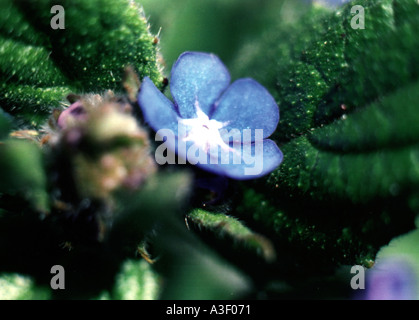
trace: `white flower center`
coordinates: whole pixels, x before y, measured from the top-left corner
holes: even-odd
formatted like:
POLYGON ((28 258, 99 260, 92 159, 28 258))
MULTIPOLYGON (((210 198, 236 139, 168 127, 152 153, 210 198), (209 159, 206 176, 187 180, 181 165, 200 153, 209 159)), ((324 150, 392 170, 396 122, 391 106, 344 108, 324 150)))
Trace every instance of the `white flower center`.
POLYGON ((209 119, 208 115, 203 112, 200 107, 198 101, 195 102, 196 113, 196 117, 188 119, 178 119, 179 123, 187 127, 185 136, 181 137, 183 141, 192 141, 198 147, 203 149, 207 153, 212 150, 217 150, 219 145, 224 151, 234 151, 234 149, 224 142, 222 138, 219 130, 228 125, 228 122, 220 122, 213 119, 209 119))

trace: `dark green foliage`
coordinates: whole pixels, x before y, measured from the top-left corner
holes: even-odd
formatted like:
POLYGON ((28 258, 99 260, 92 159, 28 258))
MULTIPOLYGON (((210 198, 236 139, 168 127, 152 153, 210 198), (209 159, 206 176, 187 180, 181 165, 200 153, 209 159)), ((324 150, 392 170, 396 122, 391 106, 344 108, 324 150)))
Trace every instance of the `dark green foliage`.
POLYGON ((48 211, 47 179, 43 165, 43 157, 38 147, 35 143, 10 139, 0 142, 0 201, 1 199, 1 194, 17 194, 28 201, 38 210, 44 212, 48 211))
POLYGON ((2 108, 21 119, 28 125, 39 125, 53 108, 59 108, 67 95, 72 92, 81 93, 86 92, 101 93, 108 89, 122 91, 122 78, 125 65, 132 65, 141 78, 148 76, 160 86, 163 79, 157 59, 157 49, 140 6, 133 2, 125 1, 120 2, 103 0, 87 1, 19 1, 1 0, 2 17, 0 24, 0 77, 3 82, 0 92, 0 104, 2 108), (51 29, 50 22, 55 14, 50 12, 53 5, 62 5, 65 11, 65 29, 51 29))
POLYGON ((188 51, 196 51, 211 52, 219 56, 226 64, 235 59, 237 49, 246 38, 260 35, 267 27, 277 20, 285 0, 231 0, 227 1, 223 0, 200 1, 192 0, 179 0, 175 1, 169 0, 143 0, 142 3, 149 19, 153 32, 160 34, 163 58, 167 65, 168 70, 181 53, 188 51))
POLYGON ((117 196, 123 205, 124 211, 121 218, 117 220, 111 236, 112 241, 126 243, 128 239, 134 239, 139 234, 139 230, 150 231, 152 224, 156 225, 156 236, 150 236, 153 246, 158 253, 157 260, 154 265, 156 270, 169 280, 162 288, 161 299, 216 299, 239 298, 249 291, 251 282, 241 271, 233 267, 200 241, 198 237, 188 230, 180 218, 184 208, 182 204, 189 191, 190 177, 182 173, 175 174, 156 175, 141 192, 130 194, 122 194, 117 196))
MULTIPOLYGON (((416 199, 419 189, 419 156, 418 113, 419 97, 418 74, 419 66, 417 55, 418 49, 419 5, 413 0, 393 1, 362 1, 355 3, 365 6, 365 29, 352 29, 350 23, 353 15, 349 12, 353 2, 332 13, 318 12, 316 27, 312 29, 309 42, 303 35, 295 55, 284 54, 283 43, 276 45, 274 41, 289 43, 288 39, 276 37, 268 43, 279 53, 274 60, 265 60, 267 66, 276 65, 276 77, 270 70, 265 84, 273 90, 281 110, 281 120, 274 137, 281 145, 285 160, 277 170, 250 188, 246 187, 242 205, 237 209, 242 214, 249 214, 262 225, 274 232, 275 244, 283 250, 283 254, 292 256, 290 263, 302 264, 301 256, 311 257, 317 266, 363 263, 370 265, 380 247, 396 236, 414 228, 414 219, 418 211, 416 199)), ((302 21, 300 32, 307 32, 302 21)))
MULTIPOLYGON (((418 78, 418 42, 415 36, 419 30, 418 11, 417 3, 413 0, 387 1, 362 1, 356 3, 365 7, 366 29, 352 29, 350 23, 353 15, 349 12, 353 4, 348 4, 334 12, 327 13, 324 9, 314 9, 308 13, 302 14, 299 21, 293 25, 282 24, 265 35, 263 39, 256 41, 257 49, 253 49, 253 59, 244 60, 239 58, 235 68, 237 74, 241 76, 250 74, 271 89, 281 108, 281 120, 275 135, 277 140, 286 141, 297 135, 303 134, 313 128, 330 122, 353 109, 360 108, 418 78)), ((241 55, 247 57, 250 50, 245 46, 241 55)))
POLYGON ((0 139, 3 139, 9 132, 11 128, 11 121, 10 117, 6 114, 5 115, 4 111, 0 109, 0 139))
POLYGON ((215 232, 218 237, 222 238, 227 237, 233 239, 236 248, 247 247, 260 255, 268 262, 272 262, 276 259, 274 248, 268 239, 261 235, 254 232, 244 225, 243 222, 239 221, 235 218, 222 213, 214 213, 200 209, 195 209, 187 215, 187 219, 196 224, 201 228, 203 227, 215 232))

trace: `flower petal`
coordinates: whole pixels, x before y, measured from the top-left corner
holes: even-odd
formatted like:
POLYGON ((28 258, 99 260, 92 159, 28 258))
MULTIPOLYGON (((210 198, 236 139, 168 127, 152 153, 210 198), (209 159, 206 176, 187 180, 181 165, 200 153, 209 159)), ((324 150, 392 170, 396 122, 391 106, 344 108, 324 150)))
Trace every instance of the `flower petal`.
POLYGON ((197 163, 198 166, 210 172, 229 177, 234 179, 241 180, 253 179, 258 178, 267 174, 274 170, 282 161, 283 155, 276 143, 269 139, 264 140, 234 148, 239 154, 240 160, 234 163, 234 156, 233 152, 221 151, 218 160, 218 164, 211 164, 210 162, 202 163, 197 163))
POLYGON ((173 103, 162 93, 158 89, 148 77, 144 77, 138 96, 138 103, 144 116, 146 122, 156 131, 163 129, 171 129, 176 135, 178 124, 178 116, 175 110, 173 103))
POLYGON ((172 95, 178 108, 180 116, 184 118, 194 118, 196 113, 195 101, 198 101, 200 109, 208 115, 211 111, 214 103, 228 86, 230 82, 230 74, 224 65, 216 55, 198 52, 184 52, 178 59, 174 65, 171 72, 171 81, 170 86, 172 95))
MULTIPOLYGON (((226 122, 229 124, 223 128, 227 130, 237 129, 242 132, 245 129, 263 129, 263 139, 269 137, 276 129, 279 119, 279 110, 278 106, 273 98, 270 94, 264 87, 254 80, 249 78, 236 80, 222 96, 214 111, 209 118, 222 122, 226 122)), ((255 141, 255 133, 253 132, 251 141, 255 141)))

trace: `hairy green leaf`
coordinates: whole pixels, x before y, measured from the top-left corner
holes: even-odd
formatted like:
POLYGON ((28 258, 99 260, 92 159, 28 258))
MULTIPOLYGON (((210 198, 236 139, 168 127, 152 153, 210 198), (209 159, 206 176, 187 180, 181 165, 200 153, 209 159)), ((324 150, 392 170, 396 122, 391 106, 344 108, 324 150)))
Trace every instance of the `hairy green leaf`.
POLYGON ((74 92, 79 93, 90 92, 99 93, 109 89, 122 92, 122 79, 125 66, 131 65, 141 78, 148 75, 158 86, 162 86, 163 77, 157 59, 157 50, 153 35, 149 31, 147 22, 140 5, 133 1, 124 0, 120 1, 99 0, 89 1, 52 1, 48 0, 36 1, 15 1, 7 0, 2 2, 1 7, 4 11, 0 23, 0 77, 3 81, 0 91, 0 103, 6 111, 24 120, 24 124, 37 125, 43 121, 52 109, 60 107, 67 94, 74 92), (53 29, 50 23, 55 14, 51 9, 54 5, 61 5, 64 11, 64 29, 53 29))
POLYGON ((207 228, 217 233, 219 237, 223 237, 227 236, 242 246, 251 248, 264 257, 265 261, 272 262, 275 258, 275 252, 273 247, 269 240, 263 236, 254 232, 247 227, 242 222, 235 218, 221 213, 214 213, 200 209, 196 209, 187 214, 187 219, 201 227, 207 228))
MULTIPOLYGON (((257 57, 266 63, 266 68, 275 66, 274 71, 267 72, 266 85, 273 91, 281 110, 281 120, 274 137, 281 145, 285 159, 277 170, 245 191, 242 204, 239 208, 240 213, 249 214, 267 228, 274 231, 276 246, 285 247, 299 260, 297 252, 319 257, 314 261, 320 265, 335 263, 370 263, 379 248, 394 237, 413 228, 414 217, 419 211, 415 201, 419 188, 419 140, 418 129, 419 82, 418 39, 416 35, 419 30, 419 4, 413 0, 381 1, 356 1, 365 8, 365 29, 352 29, 350 22, 353 16, 350 11, 354 1, 330 13, 317 9, 307 14, 318 27, 304 27, 305 22, 298 22, 296 30, 302 34, 301 39, 285 39, 286 26, 281 26, 279 35, 269 39, 270 51, 277 52, 277 56, 270 53, 265 61, 261 55, 257 57), (281 39, 286 42, 277 45, 281 39), (284 50, 287 46, 294 49, 284 50)), ((258 66, 249 59, 249 66, 258 66)))
POLYGON ((280 141, 287 141, 298 135, 304 134, 314 127, 331 122, 351 110, 363 107, 381 96, 396 90, 401 86, 406 85, 418 78, 418 58, 416 53, 419 45, 415 35, 419 31, 418 4, 413 0, 358 1, 356 5, 362 5, 365 9, 366 29, 351 29, 351 20, 353 16, 350 11, 354 3, 350 3, 329 13, 324 9, 315 8, 304 14, 293 24, 282 23, 264 36, 262 40, 256 41, 256 48, 249 49, 249 46, 244 46, 235 69, 239 76, 252 75, 273 91, 281 110, 281 120, 274 138, 280 141))

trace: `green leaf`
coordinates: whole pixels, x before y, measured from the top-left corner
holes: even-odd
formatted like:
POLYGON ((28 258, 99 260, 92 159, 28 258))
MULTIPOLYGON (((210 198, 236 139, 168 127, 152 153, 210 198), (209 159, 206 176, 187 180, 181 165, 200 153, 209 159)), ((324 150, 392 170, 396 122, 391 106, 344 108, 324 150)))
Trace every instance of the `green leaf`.
POLYGON ((36 1, 16 1, 6 0, 1 5, 5 12, 0 23, 0 69, 3 82, 0 92, 0 102, 6 111, 23 119, 25 124, 36 125, 44 121, 51 109, 61 107, 61 101, 71 92, 81 93, 86 92, 100 93, 106 90, 122 91, 122 82, 124 67, 131 65, 141 78, 148 75, 158 86, 162 86, 162 75, 157 59, 157 50, 154 38, 149 31, 146 19, 140 5, 132 1, 125 0, 117 1, 102 0, 86 1, 52 1, 48 0, 36 1), (51 12, 52 5, 61 5, 65 11, 64 29, 53 29, 49 23, 54 16, 51 12))
POLYGON ((60 108, 63 104, 62 102, 64 97, 72 91, 67 87, 37 87, 30 85, 24 85, 10 84, 2 83, 3 90, 1 90, 3 94, 0 100, 5 110, 16 117, 17 124, 24 126, 30 125, 33 126, 37 126, 45 121, 50 114, 52 108, 60 108))
POLYGON ((25 43, 29 45, 39 46, 43 46, 47 43, 47 39, 42 36, 42 34, 34 30, 23 14, 15 4, 14 1, 4 0, 0 2, 0 9, 2 13, 0 24, 0 32, 4 37, 9 39, 13 39, 19 42, 25 43))
POLYGON ((349 11, 354 4, 350 3, 334 12, 328 12, 322 8, 315 8, 304 14, 300 14, 294 24, 281 23, 256 43, 256 49, 243 48, 235 69, 238 76, 253 76, 273 91, 281 110, 281 119, 275 136, 278 141, 287 141, 298 135, 304 134, 314 127, 331 122, 353 109, 360 108, 418 78, 418 59, 416 54, 419 45, 415 34, 419 31, 418 6, 415 0, 404 0, 394 1, 359 1, 355 4, 365 7, 366 29, 352 29, 350 23, 353 15, 349 11))
POLYGON ((377 198, 389 198, 408 193, 419 188, 419 142, 417 129, 418 113, 416 109, 419 98, 419 83, 417 82, 391 94, 371 105, 329 125, 315 130, 309 135, 294 140, 283 147, 283 151, 288 154, 281 168, 269 177, 269 183, 273 186, 280 185, 286 187, 292 192, 316 199, 349 200, 353 203, 367 203, 377 198))
POLYGON ((196 237, 192 234, 185 231, 185 227, 181 228, 175 224, 167 228, 163 228, 156 239, 156 245, 161 253, 159 259, 156 263, 156 269, 161 271, 165 276, 166 281, 162 293, 161 299, 175 300, 192 300, 235 299, 240 299, 251 290, 251 281, 242 271, 229 263, 218 255, 212 250, 206 246, 196 237))
POLYGON ((48 289, 41 287, 37 287, 34 282, 32 278, 18 274, 0 274, 0 300, 46 300, 50 298, 50 293, 48 289))
POLYGON ((257 38, 252 38, 244 44, 232 68, 232 72, 235 77, 252 77, 264 85, 276 99, 280 107, 281 117, 275 136, 278 140, 286 140, 304 132, 311 127, 311 119, 313 118, 316 106, 328 89, 319 71, 313 66, 302 61, 301 55, 307 47, 324 33, 324 27, 322 23, 330 13, 325 8, 303 6, 297 2, 285 2, 283 7, 279 13, 278 22, 257 38))
POLYGON ((127 260, 122 264, 120 273, 116 277, 114 288, 111 295, 112 299, 123 300, 154 300, 159 297, 161 280, 158 275, 145 260, 141 260, 137 261, 133 260, 127 260))
POLYGON ((238 297, 249 289, 250 284, 248 279, 238 270, 225 261, 201 242, 182 222, 182 208, 190 189, 190 176, 182 172, 169 174, 161 172, 149 178, 145 186, 139 192, 118 194, 116 198, 119 204, 120 211, 111 232, 110 241, 113 245, 130 242, 129 239, 138 245, 143 235, 148 235, 154 253, 156 257, 153 267, 162 277, 164 285, 161 289, 161 299, 222 299, 229 298, 232 294, 238 297))
MULTIPOLYGON (((296 22, 302 35, 300 40, 282 38, 285 43, 275 44, 279 39, 276 35, 269 43, 278 54, 258 58, 275 70, 267 74, 266 85, 273 91, 281 110, 281 120, 274 137, 281 145, 285 159, 277 170, 250 188, 246 187, 242 205, 238 209, 240 213, 250 215, 274 233, 275 245, 286 247, 293 259, 301 263, 297 253, 317 257, 314 261, 319 265, 364 263, 369 266, 378 249, 396 236, 412 229, 415 215, 419 212, 415 200, 419 190, 419 144, 417 107, 419 102, 418 59, 419 40, 415 35, 419 30, 419 4, 413 0, 387 1, 357 1, 356 4, 365 6, 366 29, 352 29, 350 25, 352 2, 330 13, 315 9, 307 15, 315 20, 316 28, 304 27, 305 21, 296 22), (282 47, 287 46, 298 49, 285 51, 282 47)), ((249 66, 258 64, 249 61, 249 66)))
POLYGON ((191 177, 187 174, 182 172, 172 173, 158 173, 148 178, 147 182, 141 189, 136 192, 131 193, 125 191, 117 193, 115 197, 118 207, 117 211, 119 212, 112 229, 111 239, 114 241, 126 241, 126 239, 136 239, 136 244, 143 240, 142 236, 148 232, 152 231, 154 226, 159 223, 170 224, 180 218, 180 209, 186 200, 190 190, 191 177), (176 190, 176 192, 171 191, 176 190))
POLYGON ((21 196, 32 204, 35 209, 42 212, 47 212, 49 208, 49 198, 46 187, 46 177, 44 169, 43 157, 40 149, 35 143, 27 141, 10 139, 0 142, 0 176, 2 177, 0 181, 0 193, 21 196))
POLYGON ((11 122, 9 118, 5 112, 0 108, 0 139, 4 138, 9 132, 11 128, 11 122))
POLYGON ((0 67, 2 84, 0 91, 0 101, 2 108, 13 115, 17 115, 19 120, 24 120, 23 124, 35 126, 45 120, 51 108, 59 108, 66 95, 74 90, 71 85, 61 71, 50 58, 51 52, 49 45, 49 39, 35 28, 26 18, 13 1, 7 0, 1 2, 2 16, 0 20, 0 67))
POLYGON ((275 252, 273 247, 269 240, 263 236, 254 232, 247 227, 242 222, 231 216, 221 213, 214 213, 200 209, 194 209, 187 215, 187 219, 198 225, 199 228, 203 227, 211 230, 217 233, 218 237, 222 238, 226 236, 234 240, 234 242, 244 247, 248 247, 262 256, 266 261, 271 262, 275 260, 275 252))
POLYGON ((179 0, 175 2, 170 0, 142 0, 141 3, 144 7, 150 22, 153 31, 160 34, 163 57, 169 68, 182 52, 189 51, 196 51, 211 52, 217 54, 224 63, 228 64, 233 58, 244 37, 250 35, 257 36, 269 25, 278 19, 277 15, 285 1, 281 0, 269 1, 264 0, 256 2, 252 0, 231 0, 227 1, 221 0, 204 1, 188 0, 179 0))

